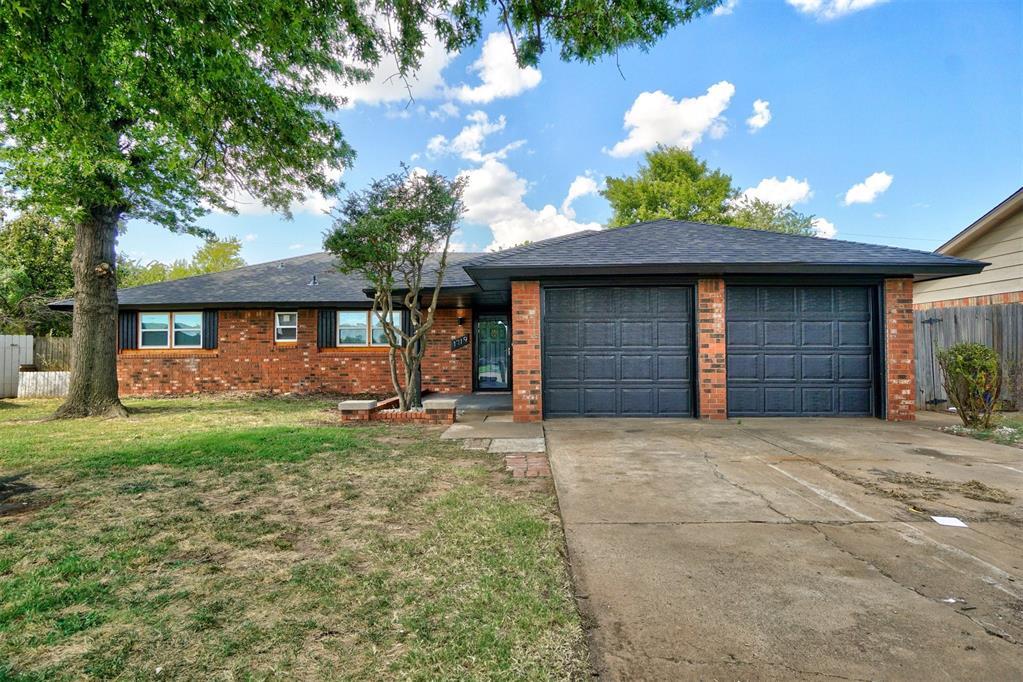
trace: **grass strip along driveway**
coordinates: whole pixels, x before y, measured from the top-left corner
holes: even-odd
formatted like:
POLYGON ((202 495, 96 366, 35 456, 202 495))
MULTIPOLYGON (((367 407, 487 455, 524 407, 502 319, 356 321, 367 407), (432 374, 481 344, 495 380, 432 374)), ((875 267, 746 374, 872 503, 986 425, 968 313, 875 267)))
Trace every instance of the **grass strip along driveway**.
POLYGON ((327 677, 337 679, 407 678, 414 679, 539 679, 576 677, 584 673, 582 633, 563 556, 563 536, 549 482, 511 480, 497 461, 437 438, 437 430, 417 427, 340 427, 329 403, 311 400, 187 399, 130 402, 131 420, 43 422, 56 403, 44 401, 0 401, 0 679, 327 677))

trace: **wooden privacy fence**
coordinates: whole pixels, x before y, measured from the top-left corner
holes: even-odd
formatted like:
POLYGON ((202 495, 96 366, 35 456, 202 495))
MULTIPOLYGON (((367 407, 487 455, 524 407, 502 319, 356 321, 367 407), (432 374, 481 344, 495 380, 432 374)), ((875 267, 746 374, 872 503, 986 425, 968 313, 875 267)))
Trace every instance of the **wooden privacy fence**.
POLYGON ((41 372, 60 371, 70 371, 71 337, 36 337, 34 341, 34 347, 32 364, 41 372))
MULTIPOLYGON (((942 375, 938 362, 937 353, 957 343, 964 342, 980 343, 992 348, 999 354, 1006 369, 1017 363, 1023 362, 1023 303, 994 305, 940 308, 914 311, 915 354, 916 362, 917 406, 921 409, 944 409, 948 408, 947 397, 942 386, 942 375)), ((1023 396, 1012 394, 1011 383, 1005 380, 1001 397, 1013 400, 1019 409, 1023 396)))

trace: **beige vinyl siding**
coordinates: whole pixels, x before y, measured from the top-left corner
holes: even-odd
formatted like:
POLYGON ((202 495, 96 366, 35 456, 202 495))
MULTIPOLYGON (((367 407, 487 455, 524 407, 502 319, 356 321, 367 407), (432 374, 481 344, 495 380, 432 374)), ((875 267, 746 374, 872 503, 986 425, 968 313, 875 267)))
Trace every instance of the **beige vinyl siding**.
POLYGON ((914 303, 925 303, 976 296, 988 295, 1023 291, 1023 211, 1018 211, 1002 223, 977 239, 960 248, 948 251, 947 255, 983 261, 990 263, 981 273, 918 283, 914 285, 914 303))

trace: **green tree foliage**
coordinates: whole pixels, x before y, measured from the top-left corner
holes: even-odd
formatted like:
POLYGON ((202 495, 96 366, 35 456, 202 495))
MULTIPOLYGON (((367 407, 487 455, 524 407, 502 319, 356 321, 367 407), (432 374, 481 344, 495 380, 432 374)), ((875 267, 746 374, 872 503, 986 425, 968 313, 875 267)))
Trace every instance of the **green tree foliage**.
POLYGON ((115 247, 116 227, 125 219, 143 219, 173 230, 203 234, 196 220, 211 207, 233 210, 227 198, 242 190, 287 216, 291 203, 313 190, 329 196, 338 192, 330 173, 349 165, 355 155, 330 113, 343 103, 324 82, 335 82, 334 93, 369 77, 383 61, 402 78, 414 77, 428 40, 438 40, 452 53, 480 40, 485 20, 495 12, 512 38, 520 64, 533 64, 553 42, 564 59, 590 61, 628 47, 646 48, 671 29, 713 8, 720 0, 650 0, 640 3, 595 4, 587 0, 536 2, 529 0, 330 2, 302 0, 205 0, 201 2, 98 0, 11 0, 0 4, 0 139, 13 140, 0 145, 0 191, 9 191, 18 203, 70 221, 76 227, 73 374, 68 398, 56 416, 125 415, 117 396, 115 247))
POLYGON ((943 386, 950 402, 965 425, 971 428, 990 428, 993 412, 1000 396, 1002 381, 1002 370, 1000 358, 993 349, 978 343, 960 343, 938 352, 938 359, 943 375, 943 386))
POLYGON ((659 146, 656 150, 648 152, 636 175, 619 178, 607 178, 602 195, 611 203, 613 214, 608 227, 616 227, 663 218, 725 224, 729 200, 736 196, 731 177, 718 170, 710 170, 706 164, 689 151, 680 148, 659 146))
POLYGON ((223 240, 217 239, 208 240, 200 246, 190 260, 179 259, 169 263, 155 261, 145 264, 140 261, 121 256, 118 261, 117 270, 118 286, 122 288, 178 279, 198 275, 220 272, 245 266, 246 262, 240 255, 242 244, 238 238, 231 237, 223 240))
POLYGON ((39 335, 66 335, 70 333, 70 318, 67 314, 50 310, 46 304, 52 300, 71 296, 74 284, 70 258, 74 247, 74 229, 67 224, 36 213, 26 213, 6 223, 0 223, 0 332, 39 335))
POLYGON ((712 169, 690 151, 676 147, 660 147, 648 152, 635 175, 618 178, 608 178, 602 194, 611 204, 613 211, 608 227, 619 227, 639 222, 668 218, 676 220, 702 222, 801 235, 813 235, 813 216, 796 212, 789 206, 779 206, 760 200, 743 198, 730 176, 717 169, 712 169))
POLYGON ((797 212, 790 206, 782 206, 758 199, 738 199, 729 210, 726 216, 726 223, 732 226, 806 236, 812 236, 816 234, 813 224, 813 216, 797 212))
POLYGON ((402 411, 421 406, 419 374, 446 269, 450 239, 464 210, 462 200, 465 178, 450 180, 437 173, 415 173, 404 167, 401 171, 372 182, 366 190, 350 194, 341 204, 332 230, 325 238, 325 248, 339 257, 341 271, 362 274, 374 288, 373 313, 382 325, 389 345, 390 376, 402 411), (403 308, 409 312, 410 328, 406 331, 393 313, 403 308))

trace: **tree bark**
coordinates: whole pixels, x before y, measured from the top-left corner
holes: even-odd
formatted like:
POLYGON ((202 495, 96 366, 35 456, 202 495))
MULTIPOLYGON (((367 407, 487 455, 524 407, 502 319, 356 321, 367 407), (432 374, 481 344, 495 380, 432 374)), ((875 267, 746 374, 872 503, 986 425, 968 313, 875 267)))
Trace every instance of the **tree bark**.
POLYGON ((126 417, 127 411, 119 400, 116 367, 118 310, 115 265, 115 241, 117 224, 123 212, 120 208, 98 207, 93 209, 77 224, 72 262, 75 284, 71 357, 71 378, 67 399, 54 414, 54 418, 105 417, 126 417))

